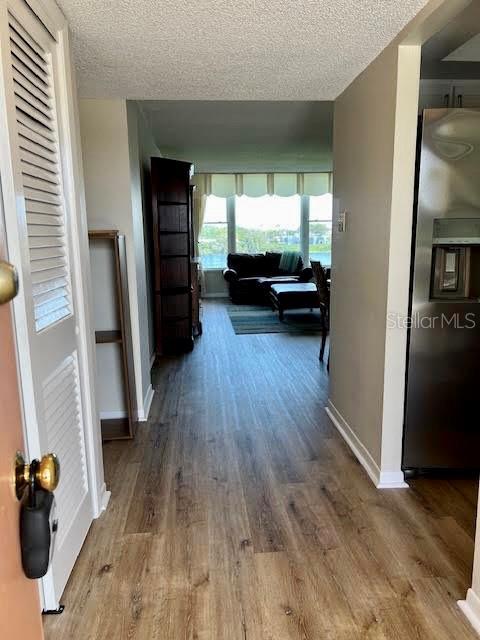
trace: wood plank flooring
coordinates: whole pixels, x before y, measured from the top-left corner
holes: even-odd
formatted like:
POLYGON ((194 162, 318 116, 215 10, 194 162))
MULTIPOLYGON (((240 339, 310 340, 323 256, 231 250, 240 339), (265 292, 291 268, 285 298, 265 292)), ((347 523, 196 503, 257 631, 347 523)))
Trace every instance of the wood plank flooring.
POLYGON ((140 426, 136 441, 105 444, 106 480, 113 494, 107 513, 93 524, 63 598, 65 613, 45 620, 46 640, 323 640, 472 640, 477 637, 455 605, 470 586, 477 484, 474 480, 415 480, 409 490, 377 491, 325 415, 328 378, 318 360, 318 337, 280 334, 235 336, 222 303, 205 303, 204 332, 192 354, 167 360, 155 373, 156 395, 149 424, 140 426))

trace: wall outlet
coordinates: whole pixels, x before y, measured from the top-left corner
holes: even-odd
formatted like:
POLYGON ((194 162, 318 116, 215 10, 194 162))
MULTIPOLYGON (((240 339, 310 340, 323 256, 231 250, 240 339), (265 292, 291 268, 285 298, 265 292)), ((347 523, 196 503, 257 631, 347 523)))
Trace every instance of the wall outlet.
POLYGON ((347 212, 348 211, 344 210, 343 211, 339 213, 338 222, 338 232, 342 233, 346 231, 346 224, 347 212))

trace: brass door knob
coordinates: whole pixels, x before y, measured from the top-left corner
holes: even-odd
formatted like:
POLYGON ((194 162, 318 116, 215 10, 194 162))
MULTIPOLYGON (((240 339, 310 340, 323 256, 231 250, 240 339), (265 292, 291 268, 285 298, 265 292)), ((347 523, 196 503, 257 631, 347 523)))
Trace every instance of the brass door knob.
POLYGON ((4 304, 9 302, 18 294, 18 275, 15 267, 9 263, 4 261, 0 261, 0 304, 4 304))
POLYGON ((15 463, 15 486, 17 498, 20 500, 28 484, 33 481, 34 485, 52 493, 57 488, 60 477, 60 464, 56 455, 52 453, 44 455, 40 461, 34 459, 30 464, 26 463, 23 454, 17 452, 15 463))

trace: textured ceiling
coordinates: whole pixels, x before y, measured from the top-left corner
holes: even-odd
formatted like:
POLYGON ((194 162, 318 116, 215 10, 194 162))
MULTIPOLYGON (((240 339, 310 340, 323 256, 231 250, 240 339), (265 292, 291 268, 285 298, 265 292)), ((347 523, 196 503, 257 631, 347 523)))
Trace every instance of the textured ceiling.
POLYGON ((280 101, 191 101, 143 101, 138 103, 146 118, 158 147, 164 156, 193 161, 197 171, 229 171, 323 171, 332 169, 332 135, 333 103, 322 101, 309 102, 301 101, 288 102, 280 101))
POLYGON ((335 98, 380 52, 425 4, 426 0, 193 0, 57 0, 67 17, 72 29, 80 92, 82 97, 121 97, 143 99, 272 100, 330 100, 335 98))

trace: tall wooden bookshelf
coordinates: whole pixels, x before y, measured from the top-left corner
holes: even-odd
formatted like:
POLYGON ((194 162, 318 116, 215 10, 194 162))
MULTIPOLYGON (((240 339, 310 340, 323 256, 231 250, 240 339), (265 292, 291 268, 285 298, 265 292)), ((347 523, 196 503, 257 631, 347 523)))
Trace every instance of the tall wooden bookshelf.
POLYGON ((193 172, 193 167, 191 163, 163 158, 151 158, 151 169, 154 259, 155 267, 155 301, 156 317, 155 326, 157 355, 182 353, 192 350, 194 345, 194 326, 192 302, 192 261, 193 235, 190 178, 193 172))

